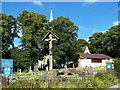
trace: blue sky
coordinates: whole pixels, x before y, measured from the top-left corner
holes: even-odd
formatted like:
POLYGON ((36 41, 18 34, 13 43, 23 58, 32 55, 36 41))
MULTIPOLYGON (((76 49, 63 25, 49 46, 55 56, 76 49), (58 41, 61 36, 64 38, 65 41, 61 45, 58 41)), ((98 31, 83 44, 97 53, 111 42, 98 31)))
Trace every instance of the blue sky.
MULTIPOLYGON (((55 19, 60 16, 63 16, 70 19, 73 22, 79 27, 78 34, 78 39, 81 38, 87 40, 88 40, 89 37, 92 36, 93 33, 98 32, 103 32, 110 28, 112 26, 117 24, 118 20, 118 2, 50 2, 30 2, 5 2, 3 3, 2 4, 2 13, 5 13, 9 15, 14 15, 12 16, 16 17, 24 10, 26 10, 34 12, 41 14, 43 14, 47 16, 47 19, 49 19, 50 9, 52 6, 53 10, 53 18, 55 19)), ((20 41, 21 40, 15 39, 15 45, 18 45, 20 41)))

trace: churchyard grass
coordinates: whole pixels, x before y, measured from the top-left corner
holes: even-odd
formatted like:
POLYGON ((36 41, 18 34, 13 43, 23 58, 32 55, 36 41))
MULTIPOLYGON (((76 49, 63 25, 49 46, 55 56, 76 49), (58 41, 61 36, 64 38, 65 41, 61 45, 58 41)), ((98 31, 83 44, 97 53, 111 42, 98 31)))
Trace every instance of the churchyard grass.
POLYGON ((73 75, 69 75, 55 76, 45 75, 48 74, 47 71, 41 71, 36 74, 20 73, 22 74, 15 74, 12 76, 18 76, 22 75, 24 77, 25 75, 26 79, 17 79, 16 82, 14 82, 8 85, 3 85, 3 88, 92 88, 96 89, 99 88, 103 89, 114 85, 117 84, 118 84, 118 79, 117 77, 105 72, 105 68, 98 68, 94 69, 98 71, 99 72, 95 75, 88 75, 82 76, 78 74, 80 73, 76 72, 72 72, 73 75), (30 78, 32 79, 29 79, 30 78))

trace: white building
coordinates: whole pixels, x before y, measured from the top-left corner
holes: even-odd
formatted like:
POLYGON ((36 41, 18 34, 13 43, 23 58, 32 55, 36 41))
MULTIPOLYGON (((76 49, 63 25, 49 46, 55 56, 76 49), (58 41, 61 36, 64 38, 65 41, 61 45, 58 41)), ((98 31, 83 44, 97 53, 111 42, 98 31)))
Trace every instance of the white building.
POLYGON ((102 54, 91 54, 87 46, 85 49, 85 52, 83 53, 77 53, 78 57, 78 61, 80 66, 83 67, 87 66, 88 67, 93 66, 91 67, 104 66, 106 65, 106 61, 112 61, 112 57, 102 54))

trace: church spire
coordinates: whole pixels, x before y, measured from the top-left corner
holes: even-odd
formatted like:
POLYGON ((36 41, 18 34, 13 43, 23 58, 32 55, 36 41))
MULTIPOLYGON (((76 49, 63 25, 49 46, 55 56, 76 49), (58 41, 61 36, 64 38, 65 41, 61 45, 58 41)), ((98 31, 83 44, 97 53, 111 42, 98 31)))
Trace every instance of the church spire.
POLYGON ((49 22, 53 21, 53 16, 52 9, 51 7, 50 14, 50 18, 49 22))
POLYGON ((90 52, 88 48, 88 46, 86 46, 85 49, 84 53, 86 53, 90 54, 90 52))

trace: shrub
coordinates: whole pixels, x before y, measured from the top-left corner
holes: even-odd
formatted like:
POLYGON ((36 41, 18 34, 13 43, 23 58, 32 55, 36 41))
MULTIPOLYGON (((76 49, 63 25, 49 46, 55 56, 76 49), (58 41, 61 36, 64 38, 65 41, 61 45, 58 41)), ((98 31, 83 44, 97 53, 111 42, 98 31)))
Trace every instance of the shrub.
POLYGON ((100 79, 104 80, 105 79, 107 74, 105 73, 107 72, 100 71, 94 76, 97 77, 100 79))
POLYGON ((120 79, 120 59, 116 58, 118 59, 114 59, 114 62, 115 66, 114 64, 115 68, 116 72, 117 72, 117 75, 120 79))

